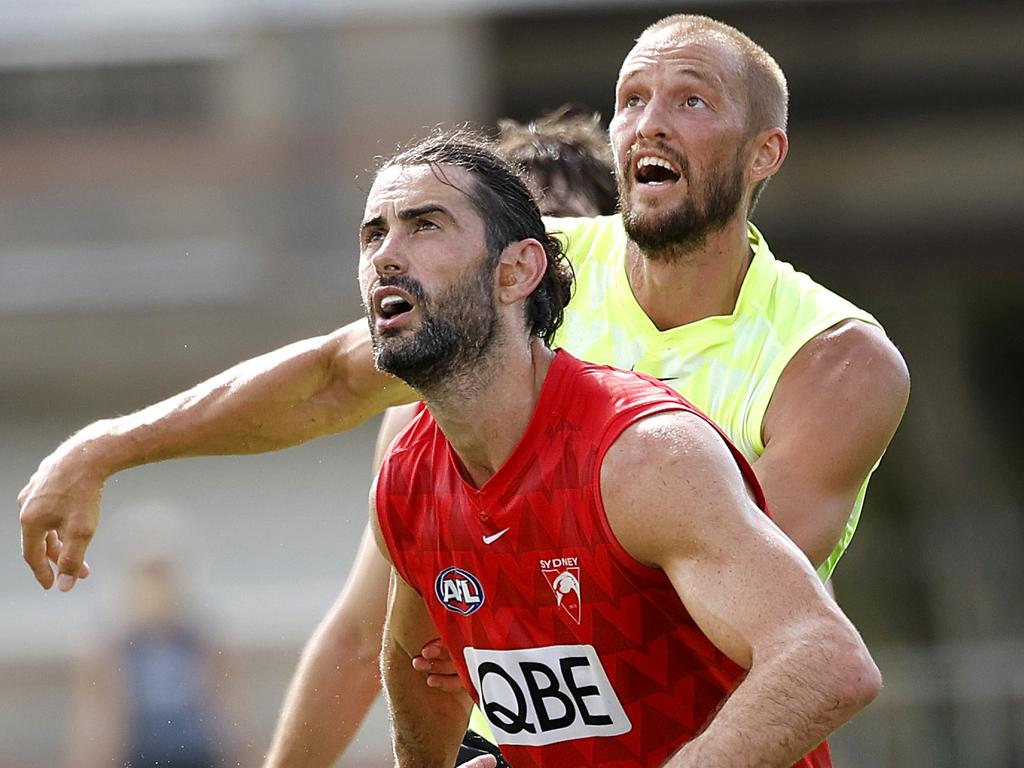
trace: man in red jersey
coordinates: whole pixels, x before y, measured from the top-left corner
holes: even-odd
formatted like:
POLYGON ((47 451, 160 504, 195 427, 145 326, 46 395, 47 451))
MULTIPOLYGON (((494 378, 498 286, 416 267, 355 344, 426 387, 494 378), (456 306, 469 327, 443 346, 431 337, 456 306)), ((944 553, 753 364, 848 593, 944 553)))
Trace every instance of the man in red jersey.
POLYGON ((759 508, 765 500, 749 465, 716 427, 668 387, 642 375, 584 363, 548 348, 570 292, 571 276, 526 187, 506 165, 480 144, 440 135, 402 152, 381 168, 371 189, 361 230, 360 280, 377 368, 405 380, 428 406, 394 442, 371 496, 378 542, 394 566, 382 660, 399 766, 447 768, 455 757, 471 706, 468 697, 425 687, 409 661, 438 633, 451 650, 464 682, 487 715, 504 755, 513 766, 822 766, 830 764, 822 739, 878 694, 880 676, 857 632, 825 592, 806 559, 759 508))

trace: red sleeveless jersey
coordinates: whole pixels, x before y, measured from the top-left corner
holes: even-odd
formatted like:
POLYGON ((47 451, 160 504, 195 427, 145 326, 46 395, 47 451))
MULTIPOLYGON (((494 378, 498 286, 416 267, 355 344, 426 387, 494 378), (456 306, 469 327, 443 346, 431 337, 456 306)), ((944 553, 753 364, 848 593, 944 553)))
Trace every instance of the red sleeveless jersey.
MULTIPOLYGON (((745 672, 714 647, 694 623, 662 570, 640 564, 622 548, 608 526, 600 495, 600 466, 608 448, 627 426, 656 413, 684 410, 704 416, 666 385, 642 375, 581 362, 560 350, 552 363, 527 431, 506 463, 479 490, 465 479, 460 463, 437 424, 425 409, 395 441, 380 470, 376 499, 380 527, 398 573, 420 593, 471 694, 488 717, 506 760, 515 768, 587 766, 657 767, 702 729, 745 672)), ((764 496, 747 461, 728 444, 763 510, 764 496)), ((802 768, 831 766, 825 743, 798 764, 802 768)))

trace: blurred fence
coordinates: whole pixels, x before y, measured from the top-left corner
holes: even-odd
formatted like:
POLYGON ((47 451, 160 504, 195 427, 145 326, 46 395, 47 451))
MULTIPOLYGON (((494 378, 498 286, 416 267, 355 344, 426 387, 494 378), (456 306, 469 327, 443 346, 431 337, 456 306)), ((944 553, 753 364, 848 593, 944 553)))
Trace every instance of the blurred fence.
MULTIPOLYGON (((881 696, 831 739, 836 768, 1016 768, 1024 765, 1024 641, 930 647, 881 648, 873 651, 885 677, 885 688, 881 696)), ((61 736, 72 672, 68 659, 47 659, 13 665, 0 659, 0 710, 6 710, 4 731, 0 736, 0 768, 75 768, 72 749, 64 746, 61 736)), ((266 746, 286 682, 297 659, 295 647, 238 648, 238 665, 230 701, 238 717, 233 726, 251 764, 256 766, 266 746)), ((391 766, 383 713, 377 710, 340 766, 391 766)))
POLYGON ((1014 768, 1024 765, 1024 641, 1011 641, 925 647, 892 647, 872 650, 886 680, 882 695, 832 739, 836 768, 1014 768))

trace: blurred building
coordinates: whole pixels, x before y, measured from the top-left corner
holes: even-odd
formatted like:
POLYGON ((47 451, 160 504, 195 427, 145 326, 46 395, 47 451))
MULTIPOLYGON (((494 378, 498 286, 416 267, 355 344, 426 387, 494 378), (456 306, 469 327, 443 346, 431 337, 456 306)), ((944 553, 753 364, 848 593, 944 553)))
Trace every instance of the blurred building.
MULTIPOLYGON (((0 479, 9 501, 57 441, 92 419, 141 407, 247 357, 358 318, 355 231, 374 158, 438 123, 528 117, 570 100, 610 114, 617 66, 644 25, 672 11, 706 12, 738 26, 773 53, 789 76, 792 99, 789 157, 754 216, 777 254, 875 313, 905 353, 914 379, 909 412, 871 488, 859 536, 835 577, 839 598, 873 647, 888 682, 883 697, 838 735, 835 748, 843 766, 1024 766, 1024 618, 1019 593, 1024 450, 1018 437, 1024 418, 1013 371, 1024 340, 1014 321, 1024 313, 1024 272, 1017 253, 1024 234, 1024 11, 1017 2, 800 1, 683 3, 507 0, 199 0, 126 3, 106 0, 28 4, 0 0, 0 479)), ((14 507, 0 522, 0 723, 0 767, 52 766, 77 630, 97 606, 120 506, 157 494, 181 502, 203 542, 207 608, 222 616, 241 657, 239 698, 249 709, 242 741, 261 754, 300 646, 341 585, 363 524, 373 424, 351 434, 273 456, 193 460, 133 470, 109 484, 102 527, 90 555, 97 576, 68 595, 40 594, 17 555, 14 507)), ((344 765, 387 765, 388 749, 380 713, 344 765)))

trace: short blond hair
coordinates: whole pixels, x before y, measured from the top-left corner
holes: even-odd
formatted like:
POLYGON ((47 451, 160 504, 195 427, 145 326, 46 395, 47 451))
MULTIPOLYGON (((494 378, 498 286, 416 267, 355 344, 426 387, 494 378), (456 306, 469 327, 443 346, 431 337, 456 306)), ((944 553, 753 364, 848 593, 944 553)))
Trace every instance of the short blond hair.
POLYGON ((659 20, 645 29, 638 40, 671 27, 699 36, 705 36, 722 40, 733 47, 740 55, 742 69, 741 78, 746 87, 747 129, 749 134, 772 128, 786 129, 788 118, 788 86, 782 69, 770 54, 746 35, 733 27, 706 16, 686 14, 674 14, 659 20))

